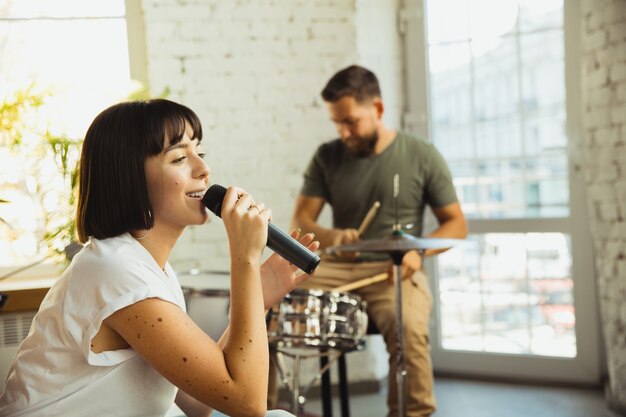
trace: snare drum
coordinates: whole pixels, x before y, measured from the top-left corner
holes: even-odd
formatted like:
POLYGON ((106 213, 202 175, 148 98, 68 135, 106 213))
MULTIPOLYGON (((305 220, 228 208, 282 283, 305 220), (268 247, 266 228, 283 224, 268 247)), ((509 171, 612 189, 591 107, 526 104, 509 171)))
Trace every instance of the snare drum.
POLYGON ((301 348, 331 348, 344 351, 359 349, 363 345, 367 327, 366 302, 361 301, 360 297, 354 294, 334 292, 319 290, 295 289, 287 295, 277 307, 271 308, 268 328, 268 337, 270 345, 276 347, 301 348))
POLYGON ((229 272, 221 271, 203 271, 194 270, 187 272, 178 274, 178 278, 184 295, 188 314, 194 322, 210 336, 213 340, 218 340, 228 325, 229 321, 230 295, 230 276, 229 272))

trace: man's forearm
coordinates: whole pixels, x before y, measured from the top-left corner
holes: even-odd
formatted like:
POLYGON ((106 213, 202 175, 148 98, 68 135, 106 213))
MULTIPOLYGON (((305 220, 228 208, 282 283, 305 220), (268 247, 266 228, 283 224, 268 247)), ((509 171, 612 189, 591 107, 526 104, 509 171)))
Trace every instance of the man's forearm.
MULTIPOLYGON (((434 238, 453 238, 462 239, 466 237, 468 232, 467 224, 464 218, 453 218, 441 223, 437 229, 430 233, 427 237, 434 238)), ((432 256, 446 251, 448 249, 431 249, 424 252, 423 256, 432 256)))
POLYGON ((302 232, 302 234, 309 233, 315 233, 315 240, 320 241, 320 249, 324 249, 328 247, 333 246, 334 229, 325 228, 320 225, 315 221, 302 217, 295 217, 292 222, 292 227, 298 227, 302 232))

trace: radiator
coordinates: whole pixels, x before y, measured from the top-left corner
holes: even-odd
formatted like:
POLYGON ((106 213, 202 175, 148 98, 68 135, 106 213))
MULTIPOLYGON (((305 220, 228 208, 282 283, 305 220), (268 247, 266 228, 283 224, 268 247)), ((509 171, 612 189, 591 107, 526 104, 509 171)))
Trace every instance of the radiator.
POLYGON ((28 334, 32 321, 37 311, 26 311, 22 312, 0 314, 0 391, 4 390, 5 379, 16 353, 17 347, 28 334))

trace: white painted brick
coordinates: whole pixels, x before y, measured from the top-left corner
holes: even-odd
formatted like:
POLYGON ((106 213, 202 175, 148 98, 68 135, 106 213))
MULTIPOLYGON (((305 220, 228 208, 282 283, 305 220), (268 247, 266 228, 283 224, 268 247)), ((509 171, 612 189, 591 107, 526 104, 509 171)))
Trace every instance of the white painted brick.
POLYGON ((619 205, 614 203, 615 204, 607 203, 601 203, 600 206, 600 217, 598 220, 610 223, 614 223, 617 221, 619 210, 619 205))
POLYGON ((621 85, 616 86, 616 94, 617 104, 621 104, 626 103, 626 83, 619 84, 621 85))
POLYGON ((596 179, 598 181, 612 183, 620 178, 620 172, 616 162, 614 162, 612 158, 607 158, 604 163, 601 163, 598 168, 596 179))
POLYGON ((585 10, 581 10, 584 16, 584 31, 588 33, 595 31, 602 27, 604 23, 604 16, 592 8, 585 10))
POLYGON ((342 37, 343 29, 347 23, 347 19, 343 19, 331 20, 323 19, 325 20, 319 20, 313 21, 310 25, 310 29, 312 37, 320 39, 335 39, 338 37, 342 37))
POLYGON ((622 47, 617 47, 617 44, 610 44, 607 48, 600 50, 595 51, 594 53, 598 61, 604 66, 609 66, 616 63, 620 63, 626 61, 626 48, 622 47))
POLYGON ((181 30, 184 25, 181 24, 181 22, 172 20, 166 20, 164 21, 156 21, 151 24, 148 34, 156 37, 147 39, 148 43, 154 40, 161 39, 169 39, 173 37, 181 35, 181 30))
POLYGON ((210 45, 212 49, 216 44, 220 44, 217 41, 219 34, 219 29, 217 25, 208 23, 205 21, 190 21, 178 25, 178 31, 177 35, 182 39, 189 40, 210 45))
POLYGON ((623 44, 623 42, 626 42, 626 19, 617 23, 613 24, 607 28, 608 34, 608 39, 609 43, 623 44))
MULTIPOLYGON (((615 194, 620 202, 620 206, 622 207, 622 211, 626 206, 626 179, 622 177, 619 181, 617 181, 614 185, 615 194)), ((625 250, 626 252, 626 248, 625 246, 625 250)), ((625 235, 622 236, 626 236, 626 233, 625 235)))
POLYGON ((611 110, 611 121, 614 123, 622 123, 626 124, 626 104, 621 105, 613 107, 611 110))
MULTIPOLYGON (((620 63, 612 65, 609 72, 609 76, 612 82, 617 82, 626 81, 626 62, 622 63, 620 63)), ((626 27, 626 24, 623 26, 626 27)))
POLYGON ((163 55, 163 50, 170 50, 169 54, 172 54, 177 57, 192 57, 199 56, 201 53, 198 48, 198 43, 189 40, 185 40, 179 37, 170 38, 163 36, 159 33, 155 33, 150 39, 152 42, 156 42, 163 55))
POLYGON ((599 29, 595 31, 588 34, 584 37, 583 44, 583 51, 585 52, 594 51, 605 47, 607 43, 608 33, 604 30, 599 29))
POLYGON ((608 109, 604 108, 600 108, 596 110, 594 109, 587 112, 585 116, 585 123, 587 128, 599 128, 608 126, 610 122, 610 113, 608 109))
POLYGON ((618 142, 621 134, 621 129, 617 126, 612 126, 604 128, 598 129, 594 134, 594 138, 597 144, 604 145, 602 146, 608 147, 618 142))
POLYGON ((626 6, 623 0, 619 0, 617 1, 613 1, 607 2, 607 7, 603 10, 604 16, 604 20, 607 25, 610 25, 615 23, 626 22, 626 6))
POLYGON ((146 9, 146 14, 147 16, 149 13, 150 21, 171 21, 173 20, 182 22, 203 21, 211 18, 211 7, 203 2, 202 3, 194 4, 189 3, 185 5, 177 4, 161 4, 157 7, 146 9))
POLYGON ((608 86, 598 88, 591 91, 588 94, 585 101, 587 105, 593 108, 603 107, 607 107, 612 104, 616 101, 615 97, 616 95, 613 89, 608 86))
POLYGON ((586 84, 590 87, 602 87, 608 83, 608 67, 601 67, 586 73, 585 72, 584 76, 586 84))
POLYGON ((587 192, 589 200, 592 201, 601 201, 611 197, 614 193, 614 189, 611 184, 601 183, 594 183, 589 185, 587 192))
POLYGON ((161 73, 170 75, 171 74, 180 74, 181 67, 180 65, 180 61, 169 56, 160 56, 152 54, 148 54, 149 65, 148 63, 149 68, 158 68, 160 71, 153 71, 157 75, 161 75, 161 73))

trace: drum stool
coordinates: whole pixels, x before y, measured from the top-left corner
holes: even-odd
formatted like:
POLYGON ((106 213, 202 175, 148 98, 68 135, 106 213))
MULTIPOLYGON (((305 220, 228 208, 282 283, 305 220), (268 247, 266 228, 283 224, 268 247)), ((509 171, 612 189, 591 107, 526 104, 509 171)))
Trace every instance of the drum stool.
MULTIPOLYGON (((338 388, 340 399, 341 417, 350 417, 349 398, 347 375, 347 367, 345 357, 346 353, 342 353, 337 360, 339 385, 338 388)), ((324 372, 321 377, 322 417, 333 417, 332 404, 332 397, 330 375, 330 369, 328 372, 324 372)), ((380 334, 380 331, 368 317, 367 335, 373 335, 380 334)), ((320 369, 324 369, 328 362, 328 356, 320 356, 320 369)))

